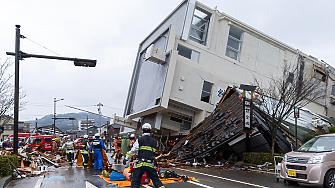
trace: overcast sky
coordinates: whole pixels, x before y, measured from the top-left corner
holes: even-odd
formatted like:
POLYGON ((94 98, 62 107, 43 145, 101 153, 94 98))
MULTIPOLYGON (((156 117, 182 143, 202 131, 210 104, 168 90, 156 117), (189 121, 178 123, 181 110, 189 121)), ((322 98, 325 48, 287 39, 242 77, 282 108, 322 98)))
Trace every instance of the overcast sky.
MULTIPOLYGON (((24 99, 27 103, 24 110, 20 112, 19 121, 33 120, 48 114, 53 114, 54 98, 60 99, 64 97, 64 101, 57 102, 56 114, 75 112, 81 112, 64 106, 67 105, 73 106, 98 113, 97 106, 99 102, 103 104, 102 111, 104 115, 110 116, 115 113, 122 116, 137 51, 139 43, 172 11, 180 4, 181 0, 99 0, 95 1, 81 0, 57 0, 50 1, 40 0, 22 1, 1 1, 0 6, 0 61, 4 62, 7 57, 6 52, 14 52, 15 46, 15 25, 21 25, 21 34, 28 38, 21 40, 21 51, 32 54, 71 57, 97 59, 97 66, 93 68, 75 67, 72 62, 55 60, 28 58, 20 63, 20 85, 27 95, 24 99)), ((334 13, 335 1, 331 0, 237 0, 201 0, 202 3, 212 8, 217 6, 219 10, 280 41, 335 66, 334 48, 335 42, 335 18, 334 13)), ((14 65, 10 71, 14 72, 14 65)))

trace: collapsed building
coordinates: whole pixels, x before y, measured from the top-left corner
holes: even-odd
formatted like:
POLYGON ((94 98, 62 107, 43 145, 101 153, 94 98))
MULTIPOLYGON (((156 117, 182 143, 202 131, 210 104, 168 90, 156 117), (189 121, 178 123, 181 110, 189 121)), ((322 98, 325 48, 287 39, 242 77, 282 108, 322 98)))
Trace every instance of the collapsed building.
MULTIPOLYGON (((137 53, 124 111, 124 117, 112 117, 112 123, 122 126, 120 134, 133 131, 139 127, 138 122, 152 124, 155 136, 171 139, 181 135, 187 135, 198 128, 199 123, 203 122, 202 127, 209 125, 204 118, 213 116, 213 111, 228 86, 249 83, 255 77, 265 83, 281 74, 280 70, 285 62, 290 62, 300 69, 291 75, 295 80, 302 74, 310 74, 312 79, 321 80, 325 98, 311 103, 306 108, 306 114, 310 114, 308 110, 322 115, 326 117, 335 117, 335 68, 314 57, 288 45, 250 26, 215 8, 211 8, 196 0, 182 0, 180 4, 146 37, 140 42, 137 53), (125 127, 132 128, 127 130, 125 127)), ((228 141, 240 134, 234 132, 235 136, 229 136, 228 141)), ((256 122, 262 126, 260 116, 256 122)), ((309 128, 298 130, 307 133, 309 128)), ((257 111, 255 111, 255 117, 259 116, 257 111)), ((265 141, 268 136, 264 136, 265 141)), ((239 116, 235 117, 240 120, 239 116)))
MULTIPOLYGON (((252 126, 253 132, 250 136, 249 141, 249 149, 247 145, 246 133, 242 133, 243 127, 243 103, 241 99, 241 90, 233 87, 228 87, 215 110, 207 117, 195 127, 191 130, 189 134, 178 142, 171 151, 168 158, 183 162, 190 161, 188 162, 199 161, 202 159, 213 160, 227 160, 235 155, 238 159, 243 159, 243 153, 247 151, 254 152, 271 152, 271 134, 268 126, 269 120, 268 114, 264 113, 257 104, 254 105, 252 113, 253 119, 252 126)), ((298 142, 300 145, 305 136, 321 128, 326 130, 332 124, 329 119, 313 113, 303 108, 297 127, 298 133, 298 142)), ((285 153, 294 149, 295 143, 295 127, 294 120, 290 115, 277 130, 275 141, 275 153, 285 153)))

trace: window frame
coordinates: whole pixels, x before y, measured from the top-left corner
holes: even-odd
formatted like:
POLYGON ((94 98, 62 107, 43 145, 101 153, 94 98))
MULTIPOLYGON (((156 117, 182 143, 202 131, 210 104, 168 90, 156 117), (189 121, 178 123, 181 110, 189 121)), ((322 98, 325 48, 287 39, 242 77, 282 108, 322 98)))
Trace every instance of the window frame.
POLYGON ((326 82, 327 80, 327 75, 325 71, 326 70, 324 70, 321 68, 315 65, 313 65, 313 78, 317 79, 323 82, 326 82), (321 79, 317 77, 316 78, 316 73, 318 73, 324 76, 324 80, 322 77, 321 79))
POLYGON ((232 26, 231 25, 228 32, 228 36, 226 51, 225 56, 235 60, 238 61, 240 60, 241 49, 243 37, 244 31, 236 27, 232 26), (237 30, 241 31, 240 38, 241 39, 238 39, 234 37, 229 34, 232 27, 237 30), (229 39, 230 39, 238 43, 238 49, 236 49, 228 45, 229 39), (227 49, 228 49, 237 53, 236 58, 236 59, 227 55, 227 49))
POLYGON ((196 62, 199 62, 200 52, 198 52, 183 45, 178 43, 177 46, 178 55, 179 55, 186 58, 196 62), (181 54, 180 55, 180 51, 178 51, 179 47, 183 48, 187 48, 186 49, 191 51, 190 56, 190 58, 187 57, 181 54))
POLYGON ((212 14, 209 12, 199 7, 195 7, 195 9, 192 18, 190 30, 189 37, 189 39, 195 42, 206 46, 207 44, 208 35, 210 22, 212 17, 212 14), (202 29, 195 25, 193 23, 195 17, 205 22, 205 29, 202 29), (192 30, 195 30, 201 32, 203 35, 202 39, 197 38, 197 37, 192 35, 192 30), (208 16, 210 18, 207 20, 203 18, 198 15, 196 15, 196 11, 198 11, 208 16))
POLYGON ((208 103, 210 103, 211 99, 211 96, 213 88, 213 83, 206 81, 203 82, 203 88, 202 86, 200 101, 208 103), (208 91, 204 90, 205 83, 207 83, 211 84, 211 88, 210 91, 208 91), (205 93, 209 94, 208 102, 202 99, 205 97, 203 97, 203 93, 205 93))

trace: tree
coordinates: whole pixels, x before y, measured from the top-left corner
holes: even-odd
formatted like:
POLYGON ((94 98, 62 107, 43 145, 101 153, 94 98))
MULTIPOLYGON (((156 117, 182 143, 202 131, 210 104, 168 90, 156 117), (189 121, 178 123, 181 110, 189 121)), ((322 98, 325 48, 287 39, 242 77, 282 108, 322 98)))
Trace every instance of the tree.
MULTIPOLYGON (((11 58, 7 58, 5 62, 4 63, 0 63, 0 120, 1 124, 0 126, 3 126, 9 122, 12 118, 9 117, 13 116, 14 101, 14 87, 12 83, 12 79, 13 75, 8 73, 9 68, 14 64, 11 62, 11 58)), ((25 104, 25 102, 21 100, 19 109, 22 109, 25 104)), ((20 97, 19 95, 20 100, 26 96, 24 92, 21 92, 20 97)))
POLYGON ((305 61, 303 56, 299 55, 298 60, 296 64, 285 60, 281 68, 281 74, 277 77, 271 75, 269 80, 265 86, 258 78, 254 77, 254 85, 257 86, 256 91, 259 95, 259 98, 261 102, 260 108, 267 114, 269 118, 267 122, 267 126, 269 127, 271 135, 271 153, 274 153, 276 133, 278 128, 281 124, 293 111, 295 107, 303 107, 312 102, 316 102, 321 99, 325 98, 325 87, 322 86, 322 81, 318 79, 311 77, 313 76, 304 70, 305 61))

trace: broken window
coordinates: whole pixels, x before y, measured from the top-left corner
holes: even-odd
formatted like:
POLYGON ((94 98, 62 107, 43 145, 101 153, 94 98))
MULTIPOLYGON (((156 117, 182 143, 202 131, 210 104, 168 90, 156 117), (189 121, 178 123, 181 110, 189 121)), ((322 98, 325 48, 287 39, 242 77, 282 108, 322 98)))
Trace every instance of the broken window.
POLYGON ((190 39, 200 44, 206 45, 207 35, 208 33, 209 23, 211 15, 210 13, 198 7, 197 6, 194 12, 192 23, 190 34, 190 39))
POLYGON ((178 54, 182 56, 192 60, 198 62, 199 54, 199 52, 194 51, 188 48, 178 44, 177 48, 178 54))
POLYGON ((239 57, 242 41, 242 37, 243 31, 240 30, 232 26, 230 26, 230 30, 229 32, 227 45, 226 52, 226 56, 234 59, 237 60, 239 59, 239 57))
POLYGON ((326 74, 324 70, 316 66, 314 66, 314 70, 313 77, 320 80, 324 82, 326 82, 326 74))
POLYGON ((207 102, 208 103, 210 102, 210 98, 212 87, 212 83, 205 81, 204 80, 203 89, 202 87, 201 101, 207 102))

